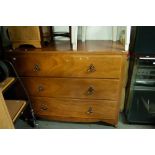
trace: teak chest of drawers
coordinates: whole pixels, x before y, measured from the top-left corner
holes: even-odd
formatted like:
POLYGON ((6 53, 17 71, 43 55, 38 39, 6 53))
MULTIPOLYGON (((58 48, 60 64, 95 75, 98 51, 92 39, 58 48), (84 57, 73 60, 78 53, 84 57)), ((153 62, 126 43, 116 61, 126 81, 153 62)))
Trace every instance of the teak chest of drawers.
POLYGON ((123 85, 124 67, 127 57, 127 53, 122 50, 113 51, 112 49, 108 50, 104 49, 103 51, 75 51, 77 52, 69 51, 32 50, 26 51, 21 50, 8 53, 9 58, 14 65, 22 79, 31 97, 32 102, 35 113, 38 117, 53 120, 65 121, 82 122, 95 122, 102 121, 113 125, 117 125, 120 106, 121 94, 122 89, 123 85))

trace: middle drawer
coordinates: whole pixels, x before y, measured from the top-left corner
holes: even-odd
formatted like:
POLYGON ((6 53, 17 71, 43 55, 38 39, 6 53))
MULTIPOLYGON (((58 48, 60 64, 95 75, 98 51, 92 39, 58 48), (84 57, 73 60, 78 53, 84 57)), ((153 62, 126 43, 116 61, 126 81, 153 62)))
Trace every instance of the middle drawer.
POLYGON ((22 79, 28 91, 31 96, 42 97, 60 97, 77 98, 96 99, 101 99, 118 100, 119 94, 119 85, 120 81, 115 79, 90 79, 70 78, 52 78, 32 77, 28 78, 23 77, 22 79))

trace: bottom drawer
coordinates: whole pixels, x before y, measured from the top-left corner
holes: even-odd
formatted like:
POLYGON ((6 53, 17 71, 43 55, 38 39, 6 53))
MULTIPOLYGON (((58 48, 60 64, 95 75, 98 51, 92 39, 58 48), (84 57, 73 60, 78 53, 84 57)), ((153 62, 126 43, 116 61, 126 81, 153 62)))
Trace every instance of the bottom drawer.
POLYGON ((84 122, 92 122, 103 121, 108 123, 115 124, 117 123, 118 112, 118 108, 117 101, 97 100, 76 99, 53 98, 39 97, 32 97, 31 99, 32 101, 35 114, 40 117, 43 118, 62 121, 84 122))

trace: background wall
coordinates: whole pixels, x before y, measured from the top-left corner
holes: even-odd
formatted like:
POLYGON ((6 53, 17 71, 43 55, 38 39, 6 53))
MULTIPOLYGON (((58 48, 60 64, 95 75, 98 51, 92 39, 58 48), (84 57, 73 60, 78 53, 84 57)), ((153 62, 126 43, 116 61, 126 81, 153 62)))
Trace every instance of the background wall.
MULTIPOLYGON (((113 26, 87 26, 86 35, 86 40, 112 40, 113 30, 113 26)), ((68 31, 68 26, 56 26, 55 25, 54 30, 58 32, 64 31, 68 31)), ((121 33, 123 33, 121 32, 127 28, 124 26, 118 26, 117 28, 118 32, 117 30, 118 34, 117 32, 117 39, 118 41, 121 33)), ((79 26, 78 37, 78 39, 81 39, 81 30, 79 26)), ((60 38, 61 40, 61 37, 60 38)))

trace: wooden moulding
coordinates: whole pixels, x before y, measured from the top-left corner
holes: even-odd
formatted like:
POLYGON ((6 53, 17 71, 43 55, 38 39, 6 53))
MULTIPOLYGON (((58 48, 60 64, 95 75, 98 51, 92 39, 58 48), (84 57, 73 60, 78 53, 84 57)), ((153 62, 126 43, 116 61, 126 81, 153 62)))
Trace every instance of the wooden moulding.
POLYGON ((120 78, 121 71, 122 55, 100 55, 92 53, 90 54, 82 53, 84 54, 66 53, 50 53, 46 52, 38 53, 13 53, 12 51, 11 59, 13 60, 10 60, 14 65, 20 76, 31 76, 56 77, 74 77, 79 78, 77 77, 98 78, 120 78))
POLYGON ((84 98, 91 99, 101 99, 118 100, 119 94, 117 91, 119 89, 119 85, 120 83, 119 79, 91 79, 71 78, 56 78, 38 77, 23 77, 22 80, 29 93, 31 96, 42 97, 64 97, 84 99, 84 98))

